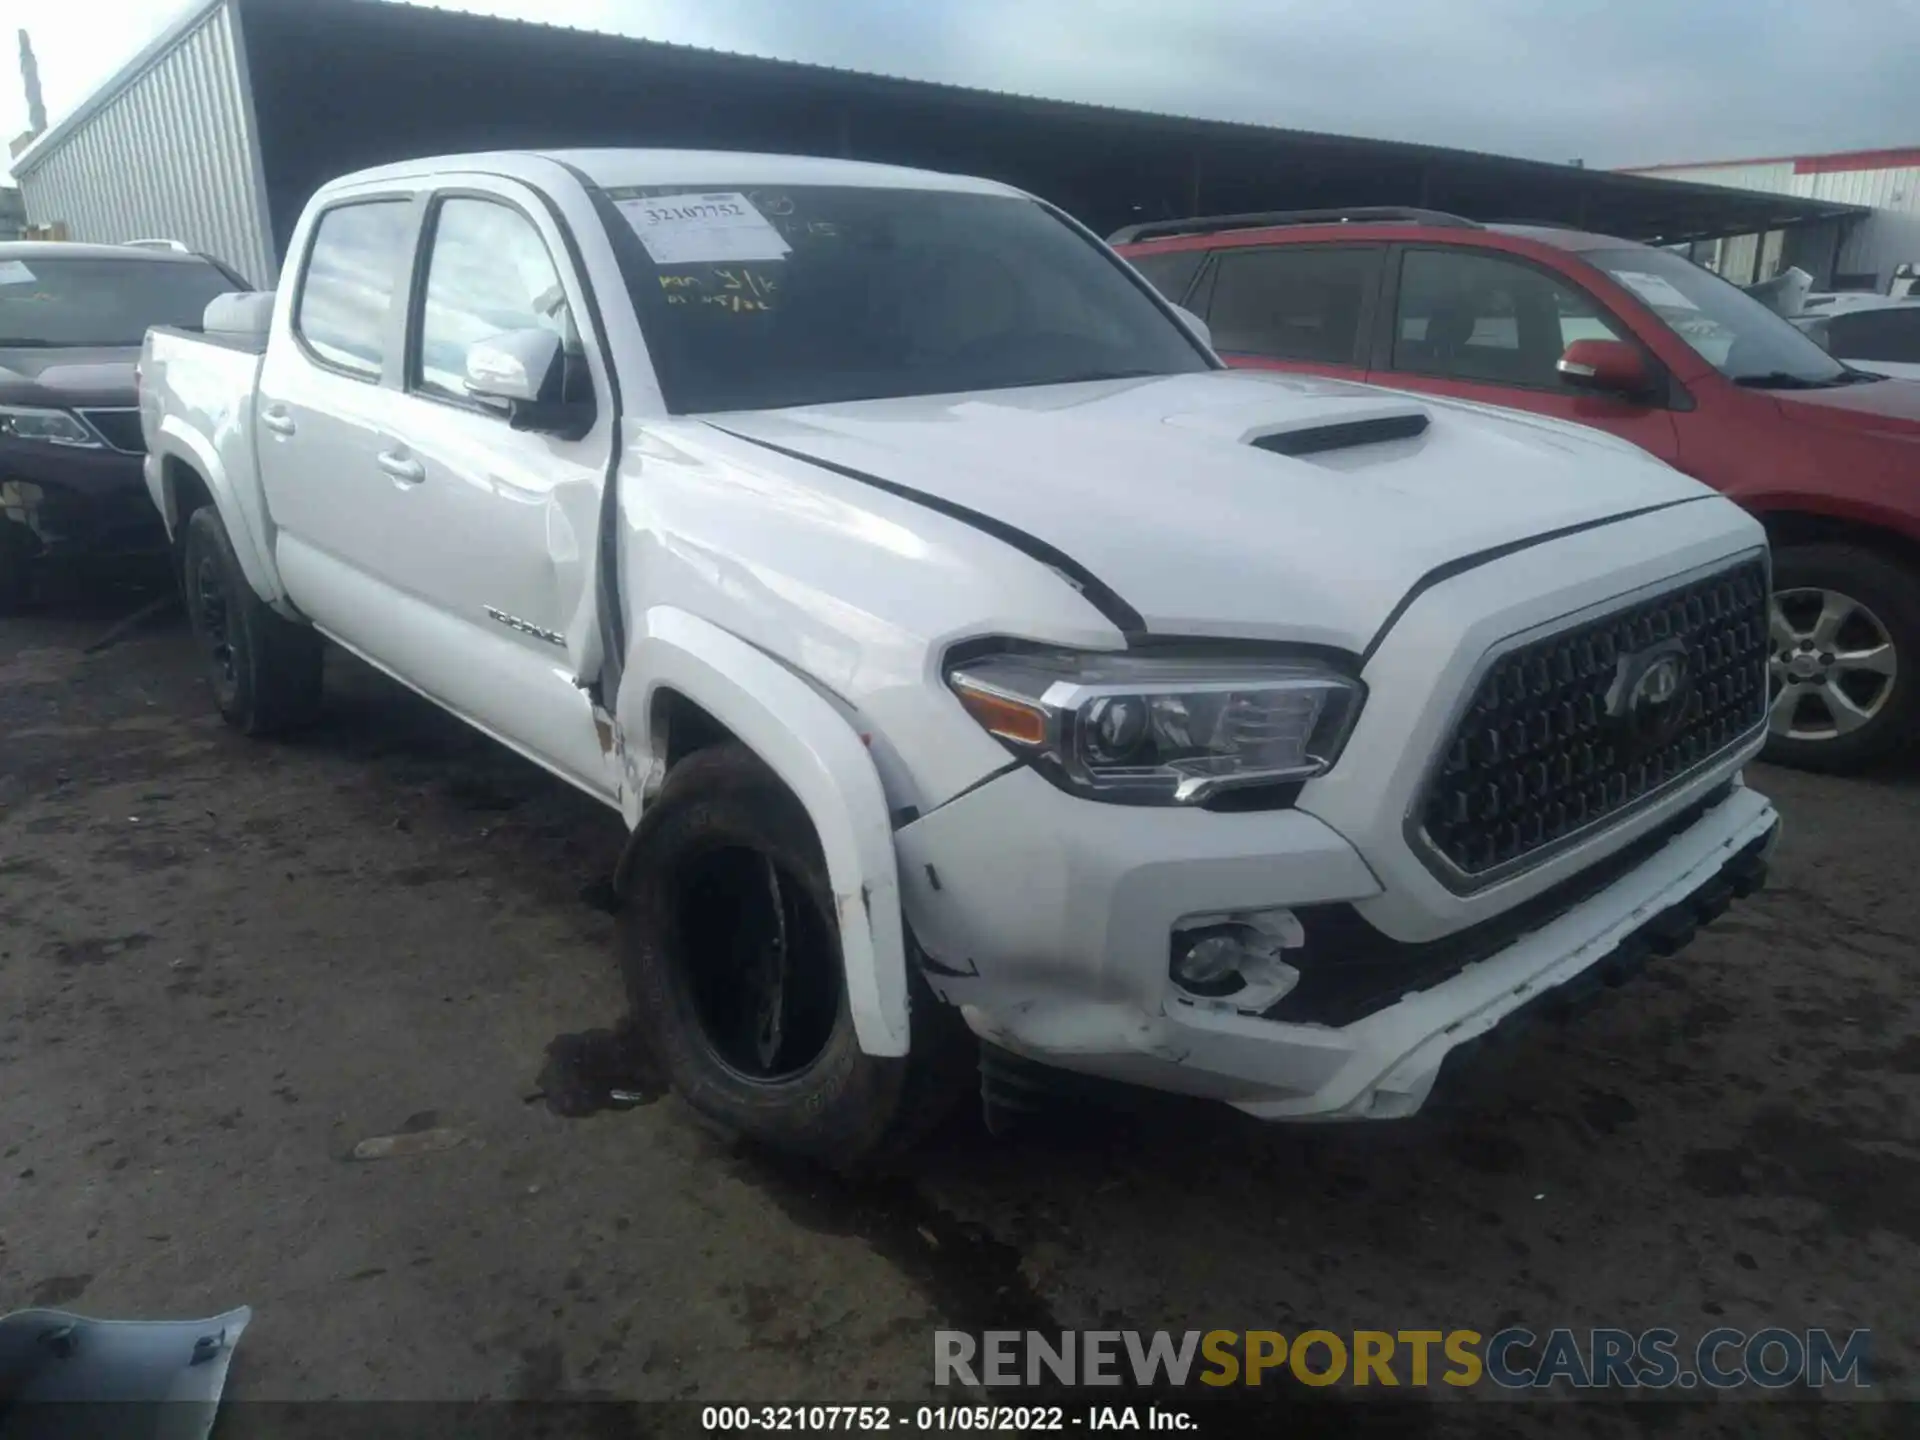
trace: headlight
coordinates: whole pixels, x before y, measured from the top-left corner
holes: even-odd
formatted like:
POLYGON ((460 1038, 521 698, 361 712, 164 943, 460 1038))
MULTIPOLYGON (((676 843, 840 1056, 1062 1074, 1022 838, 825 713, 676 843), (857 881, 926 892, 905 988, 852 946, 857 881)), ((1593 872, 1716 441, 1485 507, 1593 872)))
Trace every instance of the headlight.
POLYGON ((1037 651, 995 654, 959 662, 948 671, 948 682, 965 708, 983 727, 1067 788, 1099 800, 1138 804, 1200 804, 1226 790, 1301 781, 1324 772, 1337 757, 1365 696, 1361 683, 1312 659, 1037 651))
POLYGON ((57 409, 0 406, 0 436, 14 439, 68 446, 103 449, 103 441, 73 413, 57 409))

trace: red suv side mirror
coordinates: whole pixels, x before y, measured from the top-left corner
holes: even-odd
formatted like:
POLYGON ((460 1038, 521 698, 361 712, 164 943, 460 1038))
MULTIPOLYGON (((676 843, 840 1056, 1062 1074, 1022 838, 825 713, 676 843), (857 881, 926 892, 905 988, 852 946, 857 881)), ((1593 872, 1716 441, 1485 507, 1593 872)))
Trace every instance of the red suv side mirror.
POLYGON ((1642 397, 1652 389, 1652 379, 1639 352, 1626 342, 1610 339, 1580 339, 1569 344, 1556 365, 1557 372, 1570 386, 1626 397, 1642 397))

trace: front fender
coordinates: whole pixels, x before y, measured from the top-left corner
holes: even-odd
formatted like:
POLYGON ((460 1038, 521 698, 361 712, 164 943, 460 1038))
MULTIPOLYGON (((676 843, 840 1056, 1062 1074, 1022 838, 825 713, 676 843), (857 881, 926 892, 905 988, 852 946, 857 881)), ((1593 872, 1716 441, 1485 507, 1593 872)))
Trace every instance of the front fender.
MULTIPOLYGON (((269 604, 282 604, 286 596, 267 542, 263 520, 241 491, 241 486, 254 483, 252 476, 242 477, 238 486, 214 445, 175 415, 163 416, 158 433, 159 445, 149 458, 148 465, 157 466, 162 480, 169 460, 182 464, 193 470, 204 484, 220 514, 245 577, 256 594, 269 604)), ((175 513, 176 498, 171 487, 162 486, 163 512, 169 534, 178 539, 182 518, 175 513)))
POLYGON ((861 1049, 872 1056, 903 1056, 909 1049, 907 974, 895 852, 887 802, 876 770, 860 736, 826 699, 782 664, 725 630, 684 611, 660 606, 647 611, 631 644, 617 717, 630 754, 654 755, 650 729, 656 695, 662 688, 674 690, 712 715, 777 774, 807 809, 822 847, 835 900, 850 1010, 861 1049))

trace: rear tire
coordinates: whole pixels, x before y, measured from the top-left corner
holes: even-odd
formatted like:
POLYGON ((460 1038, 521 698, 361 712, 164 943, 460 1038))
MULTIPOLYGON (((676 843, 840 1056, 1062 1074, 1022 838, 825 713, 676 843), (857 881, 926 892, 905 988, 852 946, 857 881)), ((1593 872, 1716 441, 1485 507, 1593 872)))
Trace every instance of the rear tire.
POLYGON ((939 1121, 972 1084, 971 1039, 956 1011, 938 1002, 917 975, 911 975, 914 1033, 907 1058, 873 1057, 860 1050, 848 1005, 835 907, 820 844, 799 800, 745 747, 731 743, 700 750, 677 765, 643 819, 626 866, 621 926, 622 959, 634 1018, 686 1103, 723 1129, 774 1149, 848 1168, 864 1167, 900 1153, 939 1121))
POLYGON ((34 593, 34 578, 33 567, 38 545, 31 531, 21 524, 0 518, 0 616, 19 614, 30 606, 34 593))
POLYGON ((244 576, 219 513, 210 506, 194 510, 186 525, 181 568, 184 597, 194 636, 200 648, 220 713, 229 725, 250 737, 285 734, 309 724, 319 712, 323 679, 323 646, 317 632, 283 618, 260 600, 244 576))
POLYGON ((1920 727, 1920 577, 1874 549, 1845 542, 1782 546, 1774 552, 1770 666, 1774 699, 1764 760, 1817 772, 1846 773, 1861 769, 1911 746, 1920 727), (1795 695, 1781 693, 1790 684, 1795 695))

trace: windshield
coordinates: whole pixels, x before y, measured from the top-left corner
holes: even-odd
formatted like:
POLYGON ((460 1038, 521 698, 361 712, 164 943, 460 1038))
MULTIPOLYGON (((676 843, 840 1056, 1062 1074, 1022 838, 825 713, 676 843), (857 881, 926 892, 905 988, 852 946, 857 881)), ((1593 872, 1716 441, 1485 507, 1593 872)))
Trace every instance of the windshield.
POLYGON ((1807 336, 1762 303, 1684 257, 1667 251, 1636 248, 1582 252, 1584 257, 1651 307, 1681 339, 1733 382, 1767 388, 1807 388, 1848 383, 1853 376, 1807 336))
POLYGON ((994 195, 862 187, 795 187, 744 192, 674 186, 609 191, 636 236, 629 276, 668 406, 678 414, 764 408, 1200 371, 1212 368, 1206 355, 1131 272, 1035 201, 994 195))
POLYGON ((0 347, 140 346, 149 327, 165 324, 200 330, 206 305, 218 295, 238 289, 232 280, 204 261, 37 256, 29 260, 0 259, 0 347))

